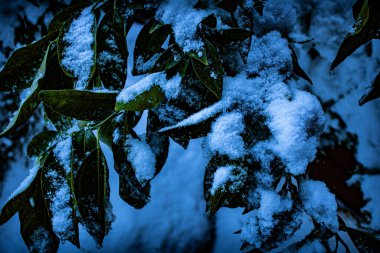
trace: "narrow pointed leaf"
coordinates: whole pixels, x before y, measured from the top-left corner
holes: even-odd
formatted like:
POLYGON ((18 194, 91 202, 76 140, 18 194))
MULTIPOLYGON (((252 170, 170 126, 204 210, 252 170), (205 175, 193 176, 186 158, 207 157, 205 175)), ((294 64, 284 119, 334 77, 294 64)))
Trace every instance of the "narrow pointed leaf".
POLYGON ((360 99, 359 104, 361 106, 367 103, 380 97, 380 73, 378 73, 378 74, 373 82, 371 87, 368 93, 366 94, 360 99))

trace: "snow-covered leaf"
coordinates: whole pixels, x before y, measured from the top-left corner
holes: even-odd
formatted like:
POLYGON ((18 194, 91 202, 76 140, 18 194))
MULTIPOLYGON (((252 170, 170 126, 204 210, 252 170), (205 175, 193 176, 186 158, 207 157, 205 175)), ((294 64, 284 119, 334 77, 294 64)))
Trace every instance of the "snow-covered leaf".
POLYGON ((96 70, 96 32, 97 24, 95 15, 92 10, 91 6, 82 10, 82 11, 65 22, 58 39, 58 57, 62 68, 67 75, 75 79, 75 88, 83 90, 88 87, 90 81, 96 70))
POLYGON ((115 110, 118 111, 124 110, 127 111, 141 111, 154 108, 155 107, 162 102, 165 97, 165 95, 163 91, 160 86, 154 85, 150 88, 151 89, 146 90, 139 94, 135 96, 135 98, 127 102, 121 100, 117 100, 115 110))
MULTIPOLYGON (((61 241, 69 241, 79 248, 79 240, 78 221, 76 216, 74 199, 75 199, 72 187, 73 183, 73 180, 71 168, 71 138, 68 138, 69 146, 66 145, 58 146, 60 154, 67 154, 69 157, 61 157, 62 155, 57 154, 55 149, 50 152, 43 166, 41 177, 42 190, 45 202, 49 210, 49 212, 52 222, 53 230, 61 241), (67 158, 70 160, 61 160, 67 158)), ((66 144, 65 140, 61 140, 61 142, 66 144)))
POLYGON ((127 76, 127 67, 128 51, 126 41, 126 35, 122 16, 117 11, 110 11, 103 18, 98 28, 97 37, 97 66, 98 64, 99 75, 104 87, 114 90, 121 90, 124 86, 127 76))
POLYGON ((103 120, 113 113, 115 107, 117 92, 96 92, 73 90, 50 90, 48 91, 41 91, 39 94, 40 99, 43 101, 44 105, 50 107, 54 111, 63 115, 81 120, 92 121, 92 120, 99 121, 103 120))
POLYGON ((15 51, 9 59, 3 68, 0 73, 0 91, 11 91, 16 90, 25 89, 31 86, 37 74, 41 65, 43 65, 44 58, 46 54, 47 49, 53 40, 55 40, 58 36, 58 32, 52 33, 44 37, 38 41, 15 51))

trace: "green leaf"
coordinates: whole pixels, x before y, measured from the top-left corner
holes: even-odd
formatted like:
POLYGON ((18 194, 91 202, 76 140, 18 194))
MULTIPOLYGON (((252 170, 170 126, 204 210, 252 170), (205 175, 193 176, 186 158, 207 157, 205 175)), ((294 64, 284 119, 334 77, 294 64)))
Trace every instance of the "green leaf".
POLYGON ((56 15, 54 17, 50 23, 49 24, 48 29, 48 33, 56 32, 61 30, 65 22, 71 18, 72 17, 79 14, 88 4, 79 4, 67 8, 61 11, 56 15))
POLYGON ((165 97, 165 95, 160 86, 154 85, 151 88, 143 92, 135 97, 134 99, 127 102, 119 101, 116 102, 116 105, 115 110, 118 111, 124 110, 127 111, 141 111, 154 108, 155 107, 163 101, 165 97))
POLYGON ((93 237, 98 245, 101 246, 104 238, 110 230, 112 221, 108 218, 112 215, 110 208, 111 206, 109 202, 110 198, 110 191, 108 179, 109 177, 108 167, 104 156, 99 146, 98 148, 90 153, 84 161, 77 174, 75 180, 75 194, 78 205, 78 209, 81 217, 80 222, 85 228, 89 234, 93 237))
POLYGON ((28 94, 21 104, 19 108, 11 119, 9 123, 3 131, 1 132, 0 137, 2 137, 22 125, 32 116, 34 112, 38 107, 40 103, 40 100, 38 96, 40 89, 39 81, 42 79, 45 74, 46 64, 48 54, 49 50, 49 45, 47 50, 46 50, 44 58, 40 66, 33 82, 32 86, 28 92, 28 94))
POLYGON ((73 133, 72 138, 72 152, 73 168, 74 176, 75 176, 78 170, 87 156, 93 151, 97 149, 98 147, 96 138, 92 131, 88 129, 84 130, 85 129, 81 129, 80 131, 73 133))
POLYGON ((380 71, 372 83, 372 85, 369 91, 360 99, 359 104, 361 106, 367 103, 380 97, 380 71))
MULTIPOLYGON (((58 47, 57 49, 59 62, 65 74, 73 78, 78 81, 80 77, 74 73, 73 69, 69 68, 62 63, 62 59, 64 59, 64 55, 66 51, 71 45, 64 40, 65 35, 67 34, 72 23, 75 20, 79 17, 80 13, 70 18, 70 19, 65 22, 60 32, 58 40, 58 47)), ((78 88, 86 88, 89 84, 89 83, 93 76, 96 70, 96 39, 97 23, 96 18, 93 12, 94 17, 93 18, 92 28, 91 29, 93 38, 93 42, 91 45, 91 49, 94 53, 92 59, 91 70, 88 77, 83 81, 86 87, 82 87, 82 82, 78 88)), ((78 53, 78 61, 80 61, 80 56, 78 53)), ((76 83, 75 86, 79 86, 76 83)))
POLYGON ((27 149, 27 153, 29 157, 37 156, 37 157, 41 155, 49 148, 57 136, 58 132, 54 131, 47 130, 38 134, 32 138, 32 139, 29 143, 27 149))
POLYGON ((128 54, 124 24, 122 17, 118 12, 111 11, 106 14, 99 25, 97 35, 97 61, 100 78, 105 88, 116 90, 121 90, 124 86, 127 76, 127 66, 128 54))
POLYGON ((165 71, 171 69, 179 64, 184 58, 184 56, 178 45, 174 44, 172 44, 163 52, 157 60, 151 72, 160 72, 165 71))
POLYGON ((49 91, 41 91, 39 94, 40 99, 43 101, 44 105, 50 107, 54 112, 59 113, 63 115, 81 120, 90 121, 99 121, 104 120, 108 116, 114 112, 116 100, 117 93, 105 92, 107 93, 85 91, 75 90, 53 90, 49 91))
POLYGON ((298 59, 298 58, 295 51, 293 47, 289 45, 289 48, 291 52, 292 60, 293 70, 294 74, 298 75, 299 76, 308 82, 312 85, 313 84, 312 81, 301 67, 299 64, 298 59))
POLYGON ((152 69, 157 59, 158 59, 159 53, 163 51, 162 47, 170 32, 170 26, 167 25, 161 26, 157 28, 158 22, 152 19, 146 23, 138 35, 136 41, 134 52, 134 65, 132 71, 133 75, 138 75, 142 74, 147 73, 152 69))
POLYGON ((209 64, 208 62, 206 50, 204 47, 202 50, 198 52, 192 51, 187 54, 191 57, 191 58, 196 60, 203 64, 203 65, 207 66, 209 64))
POLYGON ((360 13, 357 17, 355 22, 351 30, 347 35, 340 46, 337 55, 332 64, 330 70, 334 70, 337 66, 353 53, 361 46, 373 39, 380 37, 379 33, 380 25, 380 20, 379 16, 380 10, 380 2, 376 0, 366 0, 363 1, 360 13))
POLYGON ((58 37, 58 33, 51 33, 40 40, 25 47, 19 49, 15 51, 9 59, 0 73, 0 91, 12 91, 16 90, 25 89, 32 85, 33 81, 36 77, 40 67, 43 63, 48 48, 52 41, 58 37))
POLYGON ((128 128, 127 121, 127 113, 123 112, 116 120, 116 125, 115 132, 118 136, 115 140, 112 145, 112 149, 115 163, 115 169, 119 176, 119 194, 122 199, 127 203, 135 208, 140 209, 144 207, 148 202, 150 198, 149 191, 150 193, 150 185, 148 181, 143 187, 136 177, 133 168, 131 164, 127 158, 127 151, 125 148, 125 143, 128 136, 133 130, 128 128))
MULTIPOLYGON (((65 225, 65 230, 60 229, 56 232, 59 239, 63 241, 70 241, 74 246, 80 247, 79 240, 78 220, 77 220, 75 208, 75 199, 72 187, 73 181, 71 166, 71 161, 65 161, 69 163, 70 171, 66 171, 66 168, 62 165, 61 158, 57 158, 54 151, 51 151, 46 158, 42 171, 41 177, 42 187, 42 191, 45 198, 45 202, 49 210, 50 215, 54 221, 55 216, 59 217, 57 226, 65 225), (71 210, 68 215, 64 210, 68 209, 71 210), (65 197, 61 196, 64 191, 65 197)), ((64 139, 60 141, 65 141, 64 139)))
POLYGON ((219 100, 222 96, 223 78, 223 74, 224 76, 223 70, 222 63, 218 52, 211 42, 205 39, 205 44, 207 53, 208 65, 206 66, 198 61, 192 59, 192 63, 194 71, 199 80, 204 84, 206 88, 210 90, 219 100))
POLYGON ((355 245, 358 248, 359 252, 368 253, 377 253, 380 248, 380 241, 373 235, 369 233, 355 229, 347 227, 347 232, 355 245))

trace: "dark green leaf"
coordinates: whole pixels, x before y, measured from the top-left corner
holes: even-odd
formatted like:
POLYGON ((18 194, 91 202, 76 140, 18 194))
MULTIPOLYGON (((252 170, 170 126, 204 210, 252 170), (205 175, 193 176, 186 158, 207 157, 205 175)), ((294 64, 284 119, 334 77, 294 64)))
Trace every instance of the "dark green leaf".
POLYGON ((221 60, 218 52, 211 42, 205 40, 205 44, 207 53, 208 65, 206 66, 198 61, 192 59, 192 64, 196 75, 203 84, 219 99, 220 99, 222 95, 223 77, 223 69, 221 60))
POLYGON ((127 111, 141 111, 154 108, 155 107, 162 102, 165 97, 165 95, 160 86, 154 85, 150 88, 150 89, 145 91, 140 94, 137 95, 134 99, 127 102, 119 101, 116 102, 116 105, 115 110, 118 111, 124 110, 127 111))
POLYGON ((134 58, 133 75, 138 75, 148 73, 154 65, 156 60, 158 59, 159 53, 163 51, 162 47, 170 32, 170 26, 166 25, 160 26, 156 29, 154 29, 159 23, 152 18, 148 23, 146 23, 142 29, 137 37, 136 41, 136 45, 134 51, 134 58))
POLYGON ((334 70, 337 66, 353 53, 361 46, 373 39, 379 38, 380 20, 379 16, 380 10, 380 2, 376 0, 365 0, 362 4, 360 13, 358 15, 351 31, 347 35, 340 46, 337 55, 332 64, 330 70, 334 70))
POLYGON ((361 98, 359 102, 359 106, 360 104, 361 106, 371 101, 380 97, 380 72, 379 72, 372 84, 372 85, 368 93, 361 98))
POLYGON ((76 176, 77 171, 80 167, 87 156, 93 151, 97 149, 97 140, 95 136, 91 130, 87 129, 85 130, 83 129, 79 131, 72 134, 72 144, 73 168, 74 176, 76 176))
POLYGON ((59 113, 63 115, 81 120, 92 121, 92 120, 99 121, 103 120, 113 113, 115 106, 117 93, 105 92, 107 93, 85 91, 75 90, 53 90, 49 91, 41 91, 39 94, 40 99, 43 101, 44 105, 50 107, 54 112, 59 113))
POLYGON ((29 157, 38 156, 39 156, 49 148, 57 136, 58 132, 54 131, 47 130, 38 134, 32 138, 32 139, 29 143, 27 149, 27 153, 29 157))
POLYGON ((107 164, 104 156, 99 146, 98 148, 90 153, 84 161, 79 170, 75 179, 75 194, 80 215, 80 223, 84 226, 87 231, 95 240, 98 245, 101 246, 104 238, 108 233, 110 229, 112 221, 112 210, 110 210, 111 204, 109 203, 110 197, 110 192, 108 179, 109 175, 107 164))
POLYGON ((124 86, 127 76, 127 67, 128 53, 126 41, 126 36, 124 27, 124 23, 121 16, 118 12, 111 11, 105 15, 98 28, 97 39, 97 60, 99 75, 104 87, 114 90, 121 90, 124 86))
POLYGON ((40 40, 36 42, 25 47, 19 49, 15 51, 9 59, 0 73, 0 91, 10 91, 23 89, 27 88, 31 86, 33 81, 37 77, 37 73, 41 65, 43 65, 43 61, 46 54, 47 49, 51 42, 58 37, 58 33, 53 33, 44 37, 40 40))
POLYGON ((160 72, 168 70, 176 66, 183 60, 184 56, 178 45, 174 44, 172 44, 163 52, 157 60, 152 70, 152 72, 160 72))

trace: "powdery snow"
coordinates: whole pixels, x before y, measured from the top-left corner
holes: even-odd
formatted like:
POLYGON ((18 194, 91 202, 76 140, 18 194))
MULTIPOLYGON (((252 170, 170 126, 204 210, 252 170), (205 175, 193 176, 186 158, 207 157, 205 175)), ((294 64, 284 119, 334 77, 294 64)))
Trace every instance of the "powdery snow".
POLYGON ((56 146, 53 150, 55 157, 64 168, 67 174, 71 172, 71 165, 72 143, 72 139, 71 135, 68 135, 67 137, 57 142, 56 146))
POLYGON ((222 155, 228 155, 232 159, 242 158, 245 154, 244 143, 243 137, 241 135, 244 130, 243 114, 236 112, 224 114, 218 118, 212 126, 212 130, 208 137, 209 141, 210 150, 213 152, 218 153, 222 155))
POLYGON ((95 20, 95 16, 92 12, 92 8, 91 6, 84 9, 81 13, 78 18, 74 19, 69 28, 67 33, 63 36, 63 41, 69 45, 64 49, 63 54, 63 59, 61 60, 61 64, 72 73, 77 80, 75 85, 77 89, 81 90, 85 89, 90 78, 91 72, 94 62, 94 57, 95 53, 92 47, 95 42, 94 34, 92 30, 94 25, 95 20))
POLYGON ((155 173, 155 162, 156 164, 155 156, 149 145, 145 141, 145 136, 140 136, 141 140, 133 138, 129 136, 127 139, 125 144, 127 149, 128 155, 127 154, 128 161, 130 161, 134 170, 137 179, 143 186, 149 180, 153 178, 155 173))
POLYGON ((337 210, 337 204, 335 198, 335 196, 331 193, 323 182, 310 180, 304 180, 300 185, 300 197, 302 201, 305 210, 307 214, 311 216, 314 220, 322 225, 327 227, 335 232, 338 231, 339 223, 338 225, 337 210))

